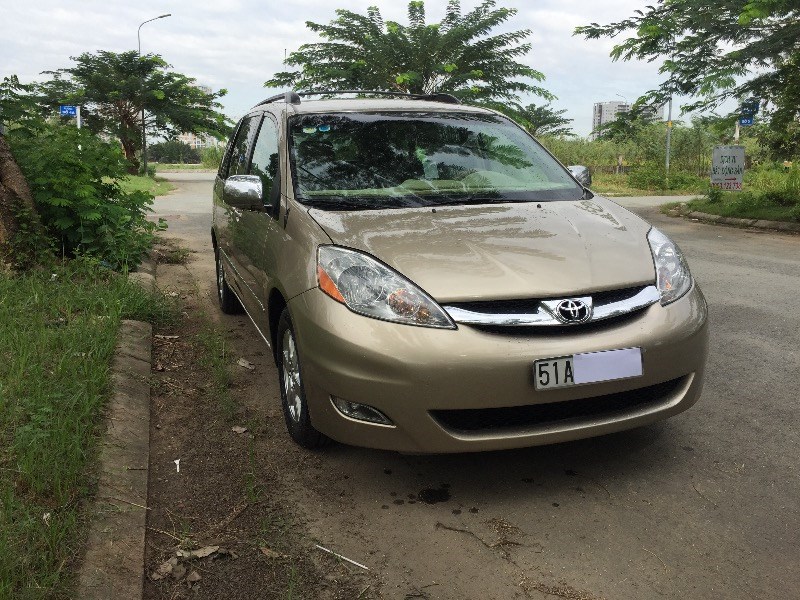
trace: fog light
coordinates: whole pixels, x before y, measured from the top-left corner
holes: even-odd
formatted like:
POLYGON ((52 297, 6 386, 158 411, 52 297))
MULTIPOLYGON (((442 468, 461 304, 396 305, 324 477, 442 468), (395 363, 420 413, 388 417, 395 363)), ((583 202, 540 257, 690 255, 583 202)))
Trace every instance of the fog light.
POLYGON ((373 423, 385 425, 392 425, 392 421, 377 409, 368 405, 350 402, 334 396, 330 396, 332 401, 337 410, 347 417, 358 420, 373 423))

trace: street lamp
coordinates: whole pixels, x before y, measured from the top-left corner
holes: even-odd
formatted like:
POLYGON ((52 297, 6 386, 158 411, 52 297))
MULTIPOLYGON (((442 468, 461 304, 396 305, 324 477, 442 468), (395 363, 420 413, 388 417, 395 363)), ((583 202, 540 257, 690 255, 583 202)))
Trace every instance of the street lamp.
MULTIPOLYGON (((142 104, 141 115, 142 137, 142 148, 143 174, 147 175, 147 156, 146 139, 145 118, 144 95, 144 78, 143 76, 141 87, 141 100, 142 104)), ((143 25, 153 21, 171 16, 171 13, 167 13, 145 21, 140 24, 137 30, 138 52, 139 59, 141 59, 141 43, 140 32, 143 25)))

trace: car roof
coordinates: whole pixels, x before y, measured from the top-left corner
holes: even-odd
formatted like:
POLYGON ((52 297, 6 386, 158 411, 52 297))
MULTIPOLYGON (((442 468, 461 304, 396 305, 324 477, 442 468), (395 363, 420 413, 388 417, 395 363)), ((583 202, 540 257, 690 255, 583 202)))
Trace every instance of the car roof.
POLYGON ((336 99, 305 100, 298 104, 293 104, 279 101, 257 105, 253 110, 259 109, 286 110, 294 114, 307 114, 339 112, 395 111, 404 112, 433 112, 494 114, 494 111, 478 107, 460 104, 424 100, 397 98, 334 98, 336 99))

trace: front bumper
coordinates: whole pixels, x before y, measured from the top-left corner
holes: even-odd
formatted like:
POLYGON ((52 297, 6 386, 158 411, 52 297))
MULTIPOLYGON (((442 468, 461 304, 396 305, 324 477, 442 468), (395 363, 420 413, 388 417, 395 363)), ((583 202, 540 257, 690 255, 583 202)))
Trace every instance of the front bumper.
POLYGON ((315 288, 290 300, 289 307, 296 331, 305 390, 313 426, 337 441, 354 445, 408 452, 442 453, 505 449, 568 441, 637 427, 677 414, 695 404, 701 392, 708 345, 707 305, 696 284, 684 297, 664 308, 658 303, 623 321, 589 329, 552 333, 494 333, 463 325, 456 330, 429 329, 385 322, 357 315, 315 288), (642 348, 643 377, 542 391, 534 390, 533 363, 537 360, 580 353, 631 347, 642 348), (599 402, 633 395, 623 393, 643 388, 654 397, 624 407, 614 400, 606 412, 595 409, 553 418, 513 421, 519 410, 476 410, 521 407, 524 414, 540 413, 537 405, 574 406, 570 401, 598 398, 599 402), (375 407, 392 420, 393 426, 378 425, 347 418, 332 405, 331 396, 375 407), (486 418, 486 426, 461 427, 462 419, 442 419, 442 414, 490 416, 496 412, 511 418, 486 418))

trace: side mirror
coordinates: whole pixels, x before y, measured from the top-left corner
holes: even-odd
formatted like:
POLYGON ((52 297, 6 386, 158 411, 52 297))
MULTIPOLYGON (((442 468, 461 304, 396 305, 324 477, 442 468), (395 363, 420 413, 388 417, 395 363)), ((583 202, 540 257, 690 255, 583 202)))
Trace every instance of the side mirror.
POLYGON ((261 178, 255 175, 234 175, 229 177, 225 181, 223 191, 223 199, 225 203, 233 207, 245 210, 264 211, 264 203, 263 188, 261 178))
POLYGON ((567 167, 572 174, 579 183, 585 187, 590 187, 592 183, 592 179, 590 171, 588 167, 580 165, 573 165, 567 167))

